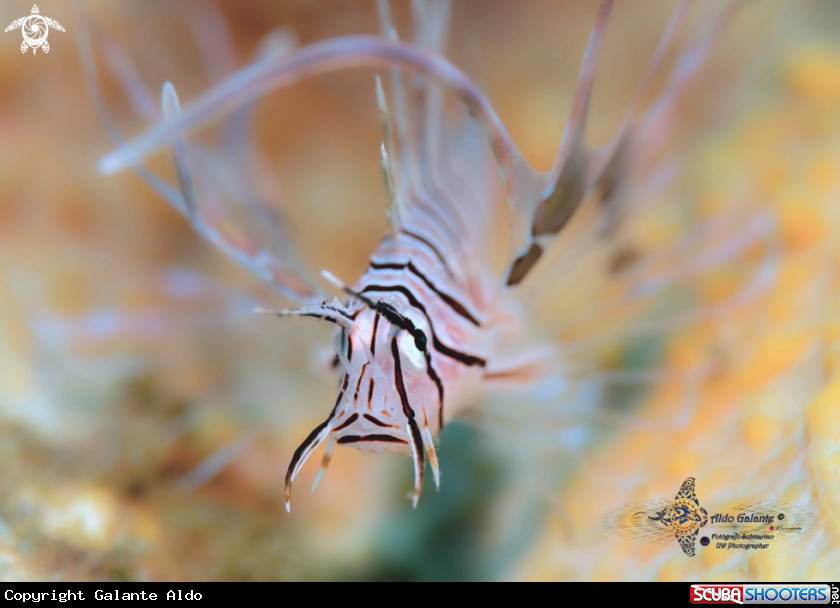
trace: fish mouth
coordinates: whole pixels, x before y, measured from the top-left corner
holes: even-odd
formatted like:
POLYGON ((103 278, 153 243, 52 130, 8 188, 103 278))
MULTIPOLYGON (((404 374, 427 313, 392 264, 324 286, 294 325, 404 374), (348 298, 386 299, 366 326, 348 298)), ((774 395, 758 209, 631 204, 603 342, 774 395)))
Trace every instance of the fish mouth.
POLYGON ((331 428, 332 417, 314 429, 295 452, 286 474, 285 493, 285 510, 290 511, 290 504, 292 483, 306 461, 323 442, 327 445, 321 466, 315 478, 312 489, 318 484, 331 460, 334 446, 341 445, 370 453, 386 452, 399 453, 410 452, 414 461, 415 475, 415 486, 410 496, 414 507, 418 501, 423 479, 422 468, 425 463, 424 456, 428 456, 434 475, 436 487, 439 487, 439 473, 433 441, 428 428, 420 429, 414 420, 409 419, 404 427, 385 423, 372 416, 361 417, 355 412, 337 427, 331 428))
POLYGON ((397 444, 408 445, 408 441, 389 434, 370 434, 366 435, 349 435, 343 436, 337 439, 337 443, 342 445, 347 444, 354 444, 372 442, 376 442, 397 444))
MULTIPOLYGON (((365 412, 360 418, 359 413, 353 412, 344 422, 332 429, 332 433, 337 443, 341 445, 373 443, 381 443, 395 445, 409 445, 407 438, 397 436, 387 429, 400 429, 397 425, 389 424, 365 412)), ((360 449, 365 449, 373 446, 365 446, 360 449)))
POLYGON ((357 449, 369 453, 389 452, 394 453, 404 453, 410 450, 411 445, 410 438, 404 433, 405 429, 395 425, 375 425, 360 417, 353 425, 341 425, 341 429, 334 429, 330 439, 340 446, 357 449))
MULTIPOLYGON (((423 482, 425 464, 428 457, 434 476, 436 488, 440 485, 439 468, 433 438, 426 422, 424 410, 422 429, 410 404, 402 372, 401 357, 396 335, 390 339, 394 366, 394 383, 400 399, 399 405, 405 420, 405 425, 388 424, 371 414, 352 411, 353 406, 349 403, 335 416, 349 385, 349 373, 345 373, 342 387, 335 405, 329 417, 308 436, 295 452, 286 474, 285 487, 285 510, 290 511, 291 486, 295 478, 306 461, 320 444, 326 441, 326 448, 323 461, 313 484, 313 489, 318 483, 331 459, 335 445, 348 445, 367 452, 399 452, 410 451, 414 465, 415 481, 413 491, 410 495, 414 508, 418 502, 423 482), (348 417, 340 423, 339 419, 349 413, 348 417), (385 431, 393 428, 397 433, 385 431)), ((360 384, 364 372, 364 366, 358 380, 360 384)), ((391 417, 384 409, 382 414, 391 417)))

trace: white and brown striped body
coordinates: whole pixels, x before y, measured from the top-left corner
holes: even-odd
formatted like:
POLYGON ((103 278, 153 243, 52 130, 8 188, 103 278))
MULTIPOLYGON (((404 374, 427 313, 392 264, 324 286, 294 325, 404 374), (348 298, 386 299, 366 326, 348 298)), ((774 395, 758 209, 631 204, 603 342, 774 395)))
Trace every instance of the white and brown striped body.
POLYGON ((408 444, 404 431, 407 422, 406 407, 412 411, 421 428, 427 428, 435 437, 450 419, 478 392, 489 354, 482 343, 480 312, 476 310, 467 293, 452 277, 443 257, 436 253, 436 247, 423 237, 423 241, 404 232, 384 241, 373 256, 369 267, 354 288, 372 299, 390 303, 402 314, 411 318, 428 333, 428 345, 420 358, 414 357, 416 346, 408 334, 392 327, 382 315, 361 303, 355 314, 354 327, 347 334, 349 361, 358 372, 358 379, 345 373, 349 387, 340 391, 334 418, 336 426, 333 432, 341 445, 352 443, 366 451, 406 451, 408 444), (386 443, 362 440, 367 436, 382 434, 383 428, 379 422, 395 425, 406 449, 396 450, 386 443), (375 365, 367 361, 367 350, 377 358, 375 365), (348 425, 347 420, 354 413, 359 419, 348 425), (402 358, 398 362, 394 352, 395 348, 402 358))
POLYGON ((287 491, 305 461, 319 444, 326 441, 328 446, 322 469, 328 464, 334 444, 352 447, 368 452, 399 452, 412 454, 415 465, 415 503, 421 489, 425 459, 429 460, 437 483, 439 478, 433 441, 449 420, 478 397, 492 348, 487 341, 488 333, 481 324, 489 312, 480 309, 458 277, 461 268, 446 259, 433 237, 408 230, 400 230, 388 235, 373 254, 368 268, 351 291, 366 299, 348 299, 343 310, 336 304, 330 310, 341 317, 346 326, 341 326, 336 340, 337 360, 343 370, 334 406, 327 419, 312 432, 294 454, 287 476, 287 491), (409 331, 390 321, 387 315, 368 305, 365 300, 389 307, 423 334, 422 344, 409 331))

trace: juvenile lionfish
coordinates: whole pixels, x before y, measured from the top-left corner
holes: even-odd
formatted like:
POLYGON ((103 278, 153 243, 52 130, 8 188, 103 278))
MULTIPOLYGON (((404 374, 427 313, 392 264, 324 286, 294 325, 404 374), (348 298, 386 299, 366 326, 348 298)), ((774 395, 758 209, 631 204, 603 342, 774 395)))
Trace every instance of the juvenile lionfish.
MULTIPOLYGON (((692 1, 682 0, 666 28, 616 133, 607 144, 594 150, 586 145, 584 136, 597 62, 614 2, 601 0, 582 63, 568 121, 553 167, 546 173, 532 169, 517 149, 505 127, 475 83, 443 56, 449 21, 448 0, 413 1, 414 42, 400 42, 386 0, 378 4, 382 36, 347 36, 314 43, 292 50, 276 43, 252 64, 219 83, 182 110, 173 85, 165 83, 162 93, 162 119, 137 138, 124 143, 112 128, 119 147, 99 162, 103 174, 133 167, 184 216, 201 236, 301 307, 258 312, 319 318, 336 326, 335 359, 341 373, 338 392, 331 411, 294 452, 285 479, 285 503, 288 511, 292 484, 307 460, 323 442, 327 444, 317 483, 337 443, 370 452, 409 452, 414 461, 413 505, 419 500, 427 459, 438 487, 440 476, 434 441, 448 422, 493 388, 522 384, 557 373, 558 349, 547 339, 542 347, 521 346, 528 321, 519 286, 538 264, 583 203, 597 210, 584 234, 592 242, 615 236, 632 207, 627 202, 639 183, 646 182, 673 124, 681 96, 707 55, 729 11, 725 11, 704 34, 679 52, 660 94, 645 108, 655 78, 672 52, 692 1), (389 230, 372 255, 366 272, 350 287, 325 270, 321 275, 341 291, 344 299, 328 301, 299 262, 281 225, 268 226, 277 219, 251 199, 240 202, 283 239, 274 250, 256 237, 232 236, 229 217, 207 201, 220 195, 206 149, 185 142, 185 133, 221 115, 243 113, 265 92, 325 72, 361 66, 390 68, 390 100, 378 76, 375 90, 384 133, 380 151, 385 188, 389 199, 389 230), (171 188, 139 164, 167 144, 173 146, 180 189, 171 188)), ((120 75, 130 96, 143 89, 130 69, 120 75)), ((84 53, 90 79, 95 76, 90 50, 84 53)))

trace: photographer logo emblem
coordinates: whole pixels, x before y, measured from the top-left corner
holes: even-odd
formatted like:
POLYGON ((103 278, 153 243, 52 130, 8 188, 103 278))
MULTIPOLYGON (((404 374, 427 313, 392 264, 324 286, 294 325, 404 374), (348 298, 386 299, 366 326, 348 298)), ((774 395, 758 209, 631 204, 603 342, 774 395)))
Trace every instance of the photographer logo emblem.
POLYGON ((21 52, 25 54, 30 47, 33 51, 35 55, 38 48, 42 48, 45 54, 49 52, 49 45, 47 41, 49 27, 64 32, 65 30, 58 22, 50 18, 40 15, 37 5, 34 5, 30 15, 15 20, 9 26, 5 28, 5 32, 7 32, 21 28, 23 37, 23 41, 21 45, 21 52))

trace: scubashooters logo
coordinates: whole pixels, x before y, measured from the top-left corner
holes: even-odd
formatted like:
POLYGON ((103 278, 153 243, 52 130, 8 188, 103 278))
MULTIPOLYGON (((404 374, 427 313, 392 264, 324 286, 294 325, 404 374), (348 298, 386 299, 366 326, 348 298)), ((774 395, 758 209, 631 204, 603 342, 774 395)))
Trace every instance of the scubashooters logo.
POLYGON ((726 511, 713 511, 712 515, 700 505, 695 488, 695 479, 691 477, 684 481, 674 500, 659 499, 627 505, 608 514, 604 519, 605 527, 619 535, 628 536, 655 543, 673 542, 675 538, 684 553, 691 558, 695 555, 697 548, 696 542, 702 528, 706 534, 700 538, 700 546, 723 550, 766 550, 771 543, 795 536, 812 527, 815 517, 813 513, 790 504, 757 499, 745 501, 726 511))
POLYGON ((768 585, 752 584, 692 584, 690 592, 690 600, 692 604, 822 604, 835 603, 831 599, 837 588, 826 584, 772 584, 768 585))

